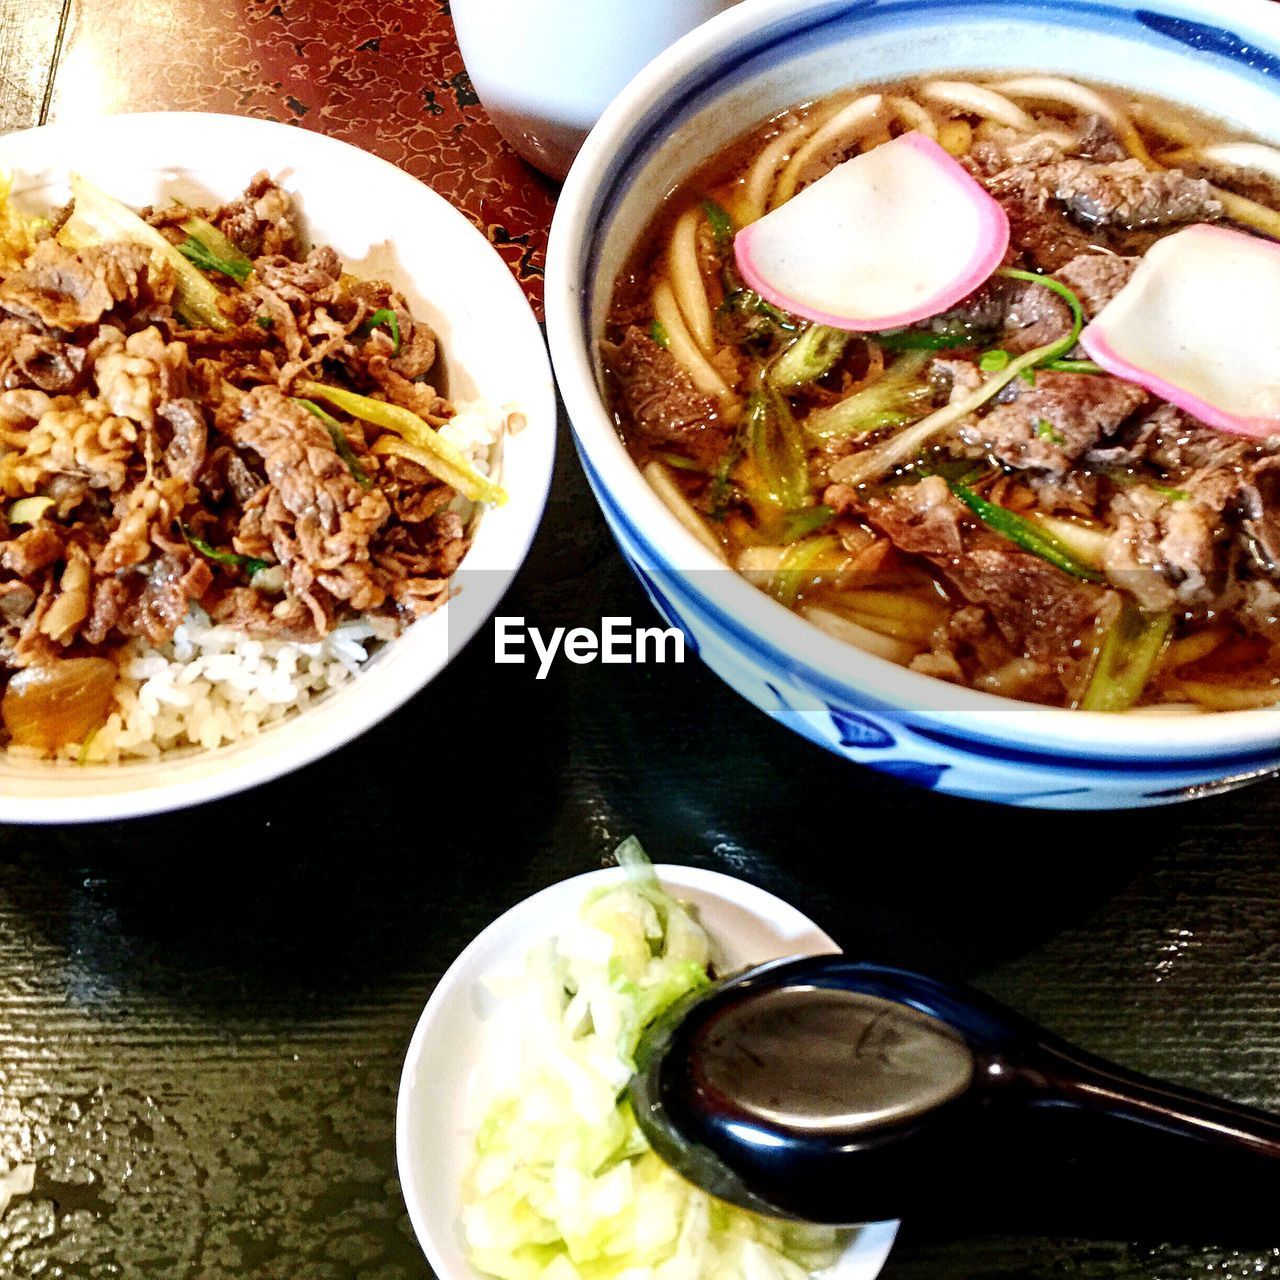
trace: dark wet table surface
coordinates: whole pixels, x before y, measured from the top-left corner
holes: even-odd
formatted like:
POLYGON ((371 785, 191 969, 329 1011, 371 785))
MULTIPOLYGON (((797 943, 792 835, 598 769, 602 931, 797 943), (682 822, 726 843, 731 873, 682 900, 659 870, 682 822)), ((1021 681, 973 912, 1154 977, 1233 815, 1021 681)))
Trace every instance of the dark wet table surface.
MULTIPOLYGON (((797 903, 854 953, 970 980, 1087 1047, 1138 1069, 1280 1109, 1280 783, 1172 809, 1111 815, 1042 815, 944 799, 848 766, 766 720, 699 666, 557 666, 539 683, 532 667, 494 666, 489 628, 427 690, 362 740, 296 775, 198 811, 97 828, 0 829, 0 1162, 35 1162, 35 1187, 0 1216, 0 1278, 407 1280, 430 1275, 411 1235, 396 1181, 392 1121, 401 1060, 417 1016, 441 973, 468 940, 503 909, 549 882, 600 865, 621 837, 638 832, 656 859, 691 862, 745 876, 797 903)), ((375 150, 454 198, 485 231, 536 299, 553 192, 498 142, 463 74, 445 5, 291 0, 0 0, 0 130, 129 109, 207 109, 260 115, 331 133, 375 150)), ((1152 1232, 1139 1212, 1162 1188, 1136 1185, 1130 1238, 1079 1239, 1068 1223, 1049 1239, 977 1223, 961 1238, 911 1223, 885 1274, 892 1279, 1053 1277, 1241 1280, 1280 1272, 1280 1213, 1250 1241, 1227 1237, 1206 1220, 1152 1232)), ((565 439, 546 522, 504 610, 546 630, 651 611, 609 540, 565 439)))

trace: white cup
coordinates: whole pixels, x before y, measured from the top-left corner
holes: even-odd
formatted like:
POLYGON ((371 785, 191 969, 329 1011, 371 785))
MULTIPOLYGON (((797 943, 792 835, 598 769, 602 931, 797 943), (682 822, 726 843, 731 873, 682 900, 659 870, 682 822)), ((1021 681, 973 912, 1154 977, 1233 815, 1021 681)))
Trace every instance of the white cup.
POLYGON ((452 13, 463 58, 474 87, 494 123, 523 158, 552 177, 562 180, 587 133, 613 97, 647 62, 687 32, 739 0, 523 0, 452 0, 452 13))

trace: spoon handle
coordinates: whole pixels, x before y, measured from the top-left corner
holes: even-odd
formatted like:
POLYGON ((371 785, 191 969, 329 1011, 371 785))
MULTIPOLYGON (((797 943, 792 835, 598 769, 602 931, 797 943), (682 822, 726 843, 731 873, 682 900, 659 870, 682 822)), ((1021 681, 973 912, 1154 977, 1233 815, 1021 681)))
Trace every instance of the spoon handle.
POLYGON ((1219 1191, 1226 1184, 1250 1194, 1263 1188, 1272 1200, 1280 1190, 1280 1116, 1136 1073, 1065 1044, 1042 1041, 1036 1066, 1044 1071, 1047 1090, 1039 1105, 1064 1106, 1094 1120, 1094 1133, 1119 1160, 1138 1162, 1171 1177, 1193 1172, 1198 1180, 1217 1180, 1219 1191))

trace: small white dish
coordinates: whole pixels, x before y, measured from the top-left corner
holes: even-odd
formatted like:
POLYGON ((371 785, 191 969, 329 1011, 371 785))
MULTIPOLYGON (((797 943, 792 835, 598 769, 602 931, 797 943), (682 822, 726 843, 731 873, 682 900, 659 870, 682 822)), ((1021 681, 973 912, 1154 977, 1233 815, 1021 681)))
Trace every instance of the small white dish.
MULTIPOLYGON (((485 1280, 467 1261, 461 1226, 463 1180, 470 1162, 473 1135, 465 1123, 468 1082, 476 1065, 492 1047, 488 1036, 494 1002, 482 983, 487 976, 514 968, 532 948, 556 936, 575 919, 587 894, 599 886, 626 880, 620 868, 590 872, 552 885, 508 910, 474 939, 444 974, 421 1015, 406 1055, 397 1104, 396 1142, 399 1176, 410 1219, 428 1261, 441 1280, 485 1280)), ((684 866, 658 865, 655 869, 663 886, 681 900, 692 904, 713 942, 718 965, 726 972, 789 956, 839 953, 830 936, 795 908, 759 887, 717 872, 684 866)), ((823 1280, 875 1280, 890 1252, 899 1224, 884 1221, 860 1228, 823 1280)))
POLYGON ((263 120, 199 113, 158 113, 108 117, 28 130, 0 138, 0 172, 13 173, 15 202, 31 213, 56 208, 68 199, 67 175, 76 170, 134 208, 179 196, 192 203, 217 203, 237 196, 257 170, 266 169, 296 198, 312 241, 333 246, 354 274, 388 280, 404 293, 414 313, 429 323, 440 338, 450 397, 518 408, 527 421, 523 430, 503 441, 500 477, 510 496, 506 506, 485 511, 458 576, 459 592, 445 607, 416 623, 372 658, 359 675, 296 716, 251 738, 208 751, 179 751, 145 762, 72 767, 0 758, 0 822, 66 822, 123 818, 196 804, 266 781, 337 749, 388 715, 432 680, 490 615, 523 561, 545 508, 554 454, 555 400, 545 346, 527 301, 501 258, 465 217, 425 185, 384 160, 320 134, 263 120))

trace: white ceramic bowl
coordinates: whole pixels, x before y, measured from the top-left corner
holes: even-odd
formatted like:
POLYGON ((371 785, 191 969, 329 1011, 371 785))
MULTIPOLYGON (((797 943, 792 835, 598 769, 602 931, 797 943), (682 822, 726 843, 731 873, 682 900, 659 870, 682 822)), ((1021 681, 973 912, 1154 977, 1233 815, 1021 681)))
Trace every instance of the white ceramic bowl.
POLYGON ((651 0, 623 6, 612 0, 538 0, 538 4, 514 5, 508 0, 452 0, 451 9, 461 52, 474 87, 491 119, 523 158, 555 179, 563 179, 588 132, 613 97, 649 60, 691 29, 739 0, 651 0))
MULTIPOLYGON (((613 868, 587 873, 553 885, 513 907, 474 939, 440 980, 417 1025, 406 1056, 397 1105, 396 1142, 399 1177, 409 1215, 420 1243, 439 1280, 484 1280, 468 1263, 460 1227, 462 1182, 471 1158, 473 1136, 464 1123, 468 1081, 476 1063, 494 1047, 488 1031, 494 1001, 482 984, 487 976, 514 968, 532 948, 556 936, 575 919, 587 894, 598 886, 626 879, 620 870, 613 868)), ((786 956, 830 954, 839 950, 829 936, 789 904, 755 886, 717 872, 663 864, 655 868, 664 887, 681 900, 692 903, 718 950, 717 960, 724 973, 786 956)), ((861 1227, 824 1280, 875 1280, 891 1248, 898 1225, 890 1221, 861 1227)))
POLYGON ((79 171, 134 208, 178 195, 192 202, 213 203, 235 196, 259 168, 269 170, 299 201, 311 239, 332 245, 355 274, 390 280, 439 335, 451 396, 520 407, 528 426, 504 442, 500 476, 511 498, 504 507, 485 511, 459 575, 459 595, 378 653, 359 676, 311 708, 254 738, 210 751, 176 753, 152 762, 78 768, 0 759, 0 822, 65 822, 126 817, 194 804, 263 782, 326 754, 375 724, 423 687, 490 615, 528 550, 545 505, 554 454, 555 401, 544 344, 529 306, 504 263, 466 218, 424 185, 382 159, 316 133, 259 120, 195 113, 122 115, 0 137, 0 171, 12 171, 18 201, 47 209, 65 202, 67 172, 79 171))
POLYGON ((1280 709, 1177 718, 1104 715, 1035 707, 946 684, 855 650, 827 636, 722 566, 670 514, 632 465, 604 405, 597 348, 615 278, 663 196, 700 163, 747 128, 788 106, 855 84, 942 70, 1018 68, 1061 73, 1153 92, 1200 108, 1255 133, 1280 141, 1280 5, 1263 0, 1152 0, 1144 5, 1099 0, 750 0, 691 33, 648 65, 611 105, 585 144, 563 189, 552 230, 547 273, 547 324, 554 365, 587 476, 619 544, 659 610, 681 627, 709 667, 769 715, 844 757, 948 794, 1043 807, 1106 808, 1167 803, 1237 786, 1280 771, 1280 709))

